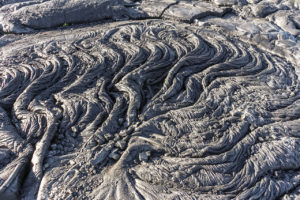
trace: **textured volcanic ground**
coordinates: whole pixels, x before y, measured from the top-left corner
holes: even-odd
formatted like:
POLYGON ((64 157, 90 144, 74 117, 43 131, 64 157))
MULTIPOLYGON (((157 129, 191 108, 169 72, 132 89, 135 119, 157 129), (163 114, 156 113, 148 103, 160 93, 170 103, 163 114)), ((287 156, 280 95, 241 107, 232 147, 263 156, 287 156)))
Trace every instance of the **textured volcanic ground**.
POLYGON ((60 199, 175 200, 208 199, 300 199, 300 67, 300 3, 296 1, 239 1, 235 0, 195 1, 116 1, 98 0, 88 1, 22 0, 16 1, 0 0, 0 200, 23 199, 29 200, 60 199))

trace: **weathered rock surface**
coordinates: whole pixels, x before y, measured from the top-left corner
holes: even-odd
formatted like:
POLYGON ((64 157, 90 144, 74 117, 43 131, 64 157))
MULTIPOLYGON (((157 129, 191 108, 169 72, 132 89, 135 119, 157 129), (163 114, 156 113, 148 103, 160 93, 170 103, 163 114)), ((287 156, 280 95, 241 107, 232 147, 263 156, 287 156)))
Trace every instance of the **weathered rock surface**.
POLYGON ((0 199, 205 199, 296 199, 300 197, 300 80, 299 1, 222 0, 206 1, 145 0, 141 1, 106 0, 90 1, 18 0, 12 1, 0 0, 0 199))
POLYGON ((135 18, 140 18, 146 16, 130 8, 125 8, 126 4, 121 0, 93 0, 89 1, 67 0, 40 0, 38 1, 28 1, 12 4, 5 5, 0 8, 0 18, 2 29, 5 32, 24 33, 31 32, 36 29, 56 27, 65 23, 83 23, 104 20, 104 19, 135 18))

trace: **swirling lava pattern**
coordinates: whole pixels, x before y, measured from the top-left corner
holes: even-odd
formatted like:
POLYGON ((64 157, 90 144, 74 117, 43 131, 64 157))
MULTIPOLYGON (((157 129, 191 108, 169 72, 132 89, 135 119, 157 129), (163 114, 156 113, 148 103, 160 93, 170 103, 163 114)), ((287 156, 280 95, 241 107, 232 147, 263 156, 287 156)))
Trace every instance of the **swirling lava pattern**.
MULTIPOLYGON (((299 188, 300 182, 300 131, 300 104, 299 81, 292 64, 277 56, 230 37, 220 30, 193 26, 158 20, 148 20, 126 23, 115 23, 106 29, 101 27, 94 31, 83 29, 77 32, 65 31, 63 41, 54 35, 51 41, 42 40, 38 43, 15 51, 1 61, 1 84, 0 97, 1 111, 10 128, 6 132, 7 147, 18 157, 25 147, 32 146, 32 169, 27 178, 21 191, 23 196, 27 196, 29 184, 38 185, 37 199, 75 199, 79 197, 85 199, 222 199, 274 199, 299 188)), ((14 162, 12 158, 5 163, 14 162)))

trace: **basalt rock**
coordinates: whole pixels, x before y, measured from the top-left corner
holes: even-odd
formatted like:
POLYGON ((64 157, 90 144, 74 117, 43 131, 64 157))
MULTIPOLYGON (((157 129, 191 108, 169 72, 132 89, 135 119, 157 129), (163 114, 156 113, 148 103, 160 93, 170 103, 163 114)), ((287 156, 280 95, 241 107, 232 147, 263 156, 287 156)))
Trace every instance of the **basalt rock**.
POLYGON ((90 1, 33 1, 0 1, 2 34, 0 43, 0 199, 225 199, 299 199, 300 183, 300 121, 299 12, 295 9, 296 1, 281 1, 276 5, 270 1, 90 1))

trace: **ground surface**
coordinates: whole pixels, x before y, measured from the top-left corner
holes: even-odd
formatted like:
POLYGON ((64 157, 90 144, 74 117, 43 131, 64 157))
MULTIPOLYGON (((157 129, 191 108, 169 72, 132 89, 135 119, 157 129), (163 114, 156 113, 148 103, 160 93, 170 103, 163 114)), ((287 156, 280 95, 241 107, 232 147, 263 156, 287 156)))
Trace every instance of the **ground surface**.
POLYGON ((300 199, 300 49, 300 3, 296 0, 264 0, 165 1, 77 0, 0 0, 0 199, 188 199, 300 199))

